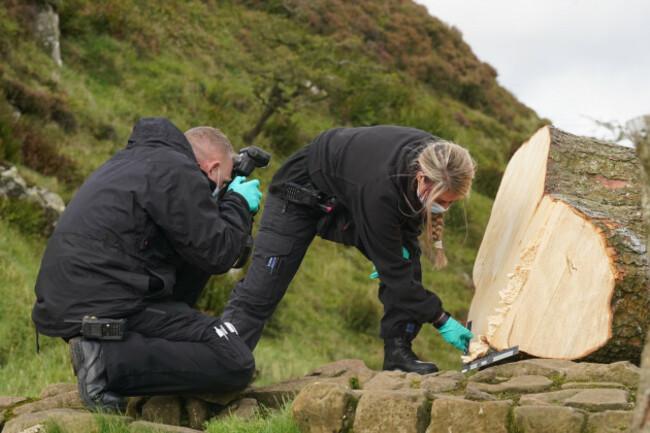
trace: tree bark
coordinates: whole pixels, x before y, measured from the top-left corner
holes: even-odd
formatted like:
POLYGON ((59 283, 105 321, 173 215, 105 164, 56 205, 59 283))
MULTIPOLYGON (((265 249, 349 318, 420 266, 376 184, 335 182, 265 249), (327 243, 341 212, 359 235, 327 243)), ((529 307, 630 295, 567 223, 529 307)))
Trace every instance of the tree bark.
MULTIPOLYGON (((632 140, 636 145, 643 176, 644 197, 643 206, 647 243, 650 244, 650 115, 646 115, 632 120, 626 126, 630 129, 630 133, 632 140)), ((638 390, 636 411, 632 429, 633 433, 650 433, 650 333, 649 331, 646 341, 645 347, 642 354, 641 367, 641 377, 638 390)))
POLYGON ((517 151, 509 163, 496 196, 489 222, 474 267, 475 295, 468 314, 476 340, 472 342, 470 355, 466 361, 482 356, 489 347, 500 350, 519 345, 520 351, 536 357, 604 362, 628 360, 638 364, 648 325, 648 286, 650 279, 641 209, 641 177, 634 149, 575 136, 552 127, 543 127, 517 151))
POLYGON ((283 96, 283 92, 277 81, 272 88, 268 99, 265 104, 265 109, 253 128, 244 135, 243 139, 245 144, 251 144, 257 136, 261 133, 266 122, 275 112, 286 105, 287 101, 283 96))

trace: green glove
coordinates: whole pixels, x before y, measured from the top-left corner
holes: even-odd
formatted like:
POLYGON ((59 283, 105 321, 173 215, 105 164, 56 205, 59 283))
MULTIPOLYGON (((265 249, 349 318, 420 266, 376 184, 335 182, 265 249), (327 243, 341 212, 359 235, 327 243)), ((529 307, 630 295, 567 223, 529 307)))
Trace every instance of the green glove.
POLYGON ((441 326, 438 330, 445 341, 451 344, 458 349, 462 351, 466 350, 469 340, 475 336, 466 328, 460 324, 450 316, 444 325, 441 326))
MULTIPOLYGON (((377 271, 376 273, 376 268, 377 267, 373 266, 373 270, 374 272, 368 277, 371 279, 377 279, 379 276, 377 271)), ((410 257, 410 255, 408 251, 405 247, 401 247, 403 248, 403 258, 405 259, 409 259, 410 257)))
POLYGON ((245 177, 241 176, 236 176, 230 183, 227 191, 233 191, 243 196, 246 200, 249 206, 250 212, 258 212, 260 204, 260 199, 263 195, 258 188, 260 184, 259 180, 255 179, 244 182, 245 177))

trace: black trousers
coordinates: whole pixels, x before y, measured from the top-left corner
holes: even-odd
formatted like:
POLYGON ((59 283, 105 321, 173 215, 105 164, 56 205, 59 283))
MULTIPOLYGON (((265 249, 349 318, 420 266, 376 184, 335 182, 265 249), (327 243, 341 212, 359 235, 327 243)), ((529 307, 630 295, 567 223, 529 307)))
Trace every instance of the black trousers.
POLYGON ((219 318, 200 313, 181 302, 165 302, 155 304, 127 318, 127 329, 126 338, 120 341, 100 340, 108 378, 108 390, 127 396, 210 391, 214 392, 229 391, 246 386, 253 377, 255 366, 251 351, 229 323, 225 323, 219 318))
MULTIPOLYGON (((315 237, 318 220, 323 214, 319 211, 291 203, 287 203, 285 199, 277 195, 269 194, 266 200, 249 268, 245 277, 237 283, 229 299, 222 315, 223 320, 230 322, 234 325, 249 348, 254 350, 262 334, 265 323, 271 317, 295 275, 309 246, 315 237)), ((380 337, 385 339, 409 333, 414 339, 422 325, 414 322, 407 313, 395 305, 384 305, 384 315, 382 319, 380 337)), ((379 296, 381 301, 385 286, 380 283, 379 296)))

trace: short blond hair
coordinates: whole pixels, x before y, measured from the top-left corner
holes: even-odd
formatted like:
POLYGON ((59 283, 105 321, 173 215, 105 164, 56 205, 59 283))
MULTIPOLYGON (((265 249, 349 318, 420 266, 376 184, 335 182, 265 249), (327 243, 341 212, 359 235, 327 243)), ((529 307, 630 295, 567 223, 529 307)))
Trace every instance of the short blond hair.
POLYGON ((218 129, 207 126, 200 126, 192 128, 185 132, 185 136, 190 144, 198 162, 214 157, 215 152, 223 153, 227 156, 234 158, 236 154, 232 145, 227 136, 218 129))
POLYGON ((476 164, 466 149, 452 142, 441 140, 428 143, 417 159, 418 168, 433 185, 422 208, 423 222, 427 238, 427 254, 430 258, 432 254, 431 245, 435 247, 437 251, 434 257, 434 262, 438 268, 443 268, 447 263, 442 244, 442 232, 444 221, 444 214, 432 214, 428 210, 438 197, 445 192, 450 191, 461 196, 469 195, 475 172, 476 164))

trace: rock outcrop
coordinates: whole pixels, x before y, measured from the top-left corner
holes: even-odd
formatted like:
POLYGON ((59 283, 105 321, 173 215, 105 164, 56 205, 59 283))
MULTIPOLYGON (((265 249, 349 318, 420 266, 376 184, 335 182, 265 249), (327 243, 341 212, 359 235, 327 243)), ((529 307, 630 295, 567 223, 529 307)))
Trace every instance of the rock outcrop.
POLYGON ((51 233, 65 208, 65 204, 61 197, 54 193, 42 187, 35 186, 29 187, 26 182, 20 175, 15 166, 5 166, 0 163, 0 196, 36 203, 42 208, 48 224, 46 236, 51 233))
POLYGON ((57 66, 61 67, 62 63, 60 47, 60 40, 59 17, 57 11, 50 3, 35 4, 35 13, 33 29, 37 44, 44 52, 50 56, 57 66))
MULTIPOLYGON (((252 386, 242 391, 228 394, 203 394, 188 396, 131 397, 128 401, 127 412, 118 418, 132 430, 138 426, 155 427, 157 431, 192 432, 202 431, 206 421, 216 417, 235 416, 247 419, 256 415, 262 405, 272 410, 292 400, 291 414, 304 433, 356 432, 446 433, 451 432, 476 433, 588 433, 625 431, 632 423, 639 373, 639 368, 628 362, 609 364, 578 363, 567 361, 532 359, 514 363, 495 366, 467 376, 452 370, 422 376, 398 371, 373 371, 360 360, 341 360, 316 369, 305 376, 262 387, 252 386)), ((43 390, 39 398, 0 397, 0 421, 3 425, 2 433, 37 432, 37 426, 53 422, 70 431, 99 432, 100 425, 96 417, 83 408, 74 384, 53 384, 43 390)))

